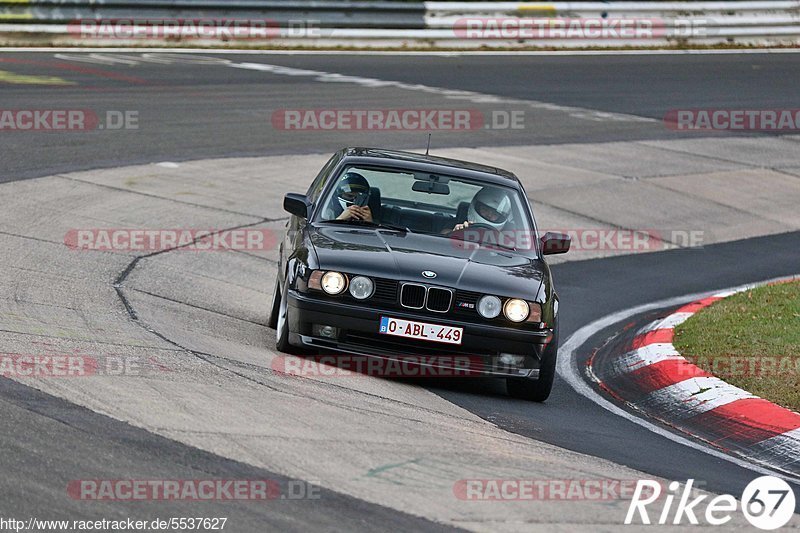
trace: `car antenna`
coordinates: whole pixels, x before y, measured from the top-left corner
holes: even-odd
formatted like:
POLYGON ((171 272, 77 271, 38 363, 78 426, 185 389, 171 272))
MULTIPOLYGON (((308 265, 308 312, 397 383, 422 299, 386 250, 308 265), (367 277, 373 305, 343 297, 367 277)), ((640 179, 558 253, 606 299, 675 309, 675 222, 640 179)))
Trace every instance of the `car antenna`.
POLYGON ((425 155, 428 156, 429 154, 430 145, 431 139, 431 133, 428 134, 428 139, 427 144, 426 151, 425 155))

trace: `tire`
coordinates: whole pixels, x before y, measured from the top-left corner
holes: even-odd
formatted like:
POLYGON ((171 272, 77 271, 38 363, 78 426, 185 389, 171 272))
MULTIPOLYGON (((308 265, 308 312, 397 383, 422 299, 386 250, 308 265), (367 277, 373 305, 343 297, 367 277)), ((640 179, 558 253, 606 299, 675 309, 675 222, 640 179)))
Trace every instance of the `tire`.
POLYGON ((537 380, 521 378, 506 378, 506 384, 507 393, 513 398, 537 402, 544 402, 550 395, 555 377, 558 346, 558 338, 556 334, 551 342, 546 348, 541 362, 539 378, 537 380))
POLYGON ((295 347, 289 343, 288 338, 288 323, 282 330, 280 334, 277 335, 276 340, 276 347, 277 351, 287 354, 296 355, 300 351, 295 347))
POLYGON ((277 329, 278 315, 278 311, 281 301, 280 286, 276 273, 276 278, 275 287, 273 293, 273 299, 270 314, 267 322, 267 326, 272 329, 277 329))
POLYGON ((305 350, 289 343, 289 314, 287 293, 289 284, 285 284, 286 290, 277 293, 277 305, 274 306, 270 316, 270 323, 273 319, 274 314, 276 334, 276 347, 277 351, 287 354, 294 355, 303 355, 309 352, 305 350))
POLYGON ((275 315, 276 333, 276 349, 280 352, 290 354, 295 354, 297 349, 289 343, 288 304, 288 300, 282 292, 279 292, 277 306, 273 307, 270 319, 272 321, 272 315, 275 315))

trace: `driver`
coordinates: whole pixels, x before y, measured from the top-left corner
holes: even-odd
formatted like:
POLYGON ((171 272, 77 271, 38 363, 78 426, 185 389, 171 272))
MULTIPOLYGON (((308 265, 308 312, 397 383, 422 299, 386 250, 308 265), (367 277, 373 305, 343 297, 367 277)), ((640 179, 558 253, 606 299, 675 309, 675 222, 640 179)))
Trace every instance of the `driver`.
POLYGON ((329 214, 328 219, 334 218, 338 220, 361 220, 369 222, 373 221, 372 213, 367 204, 370 192, 370 187, 369 183, 363 175, 355 172, 348 172, 340 179, 328 209, 329 214))
POLYGON ((506 193, 497 187, 490 187, 488 186, 481 189, 473 198, 469 206, 467 214, 467 220, 462 223, 456 224, 452 232, 463 230, 467 228, 472 224, 487 226, 499 231, 504 227, 512 211, 512 204, 510 199, 506 193))

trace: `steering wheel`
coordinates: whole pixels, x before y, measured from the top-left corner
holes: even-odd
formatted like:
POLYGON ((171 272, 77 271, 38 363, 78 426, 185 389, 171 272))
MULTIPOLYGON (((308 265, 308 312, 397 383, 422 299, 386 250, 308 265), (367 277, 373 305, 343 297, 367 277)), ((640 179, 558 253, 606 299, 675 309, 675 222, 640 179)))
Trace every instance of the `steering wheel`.
POLYGON ((475 229, 482 230, 497 232, 498 230, 492 226, 488 224, 479 222, 470 223, 468 227, 459 229, 458 230, 454 230, 450 232, 451 235, 457 233, 475 229))

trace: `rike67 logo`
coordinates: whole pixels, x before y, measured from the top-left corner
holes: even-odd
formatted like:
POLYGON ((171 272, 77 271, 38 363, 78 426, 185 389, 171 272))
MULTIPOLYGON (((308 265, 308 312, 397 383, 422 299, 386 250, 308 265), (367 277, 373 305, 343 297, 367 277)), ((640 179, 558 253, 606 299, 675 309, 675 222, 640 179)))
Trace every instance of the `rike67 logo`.
POLYGON ((796 504, 795 495, 790 485, 782 479, 771 476, 762 476, 751 481, 745 488, 740 501, 728 493, 712 497, 708 494, 692 495, 693 479, 689 479, 679 494, 681 486, 677 481, 669 482, 667 494, 662 496, 662 484, 653 480, 638 480, 624 523, 628 525, 634 523, 649 524, 653 523, 679 525, 684 524, 699 525, 702 518, 709 525, 724 525, 731 521, 741 504, 741 512, 750 524, 761 530, 775 530, 787 524, 793 516, 796 504), (660 510, 647 507, 659 500, 663 500, 663 506, 660 510), (651 520, 650 511, 655 511, 655 518, 651 520))

